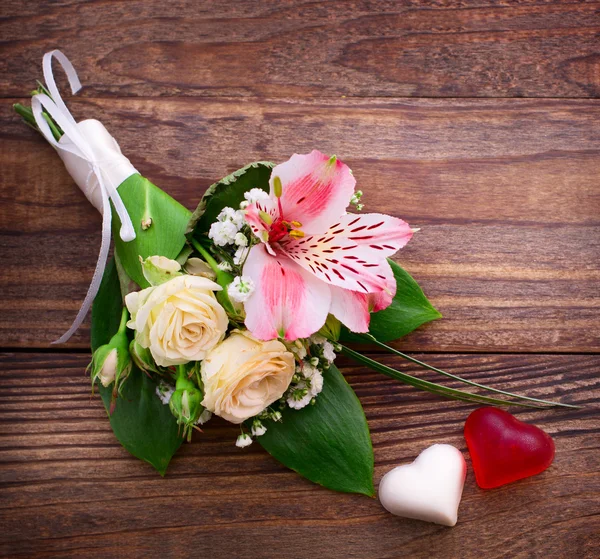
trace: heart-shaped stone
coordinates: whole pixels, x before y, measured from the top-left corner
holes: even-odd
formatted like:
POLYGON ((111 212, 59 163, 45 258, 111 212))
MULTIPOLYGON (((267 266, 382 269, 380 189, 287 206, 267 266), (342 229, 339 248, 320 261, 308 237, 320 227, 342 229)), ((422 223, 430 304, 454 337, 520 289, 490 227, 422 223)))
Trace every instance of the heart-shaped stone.
POLYGON ((445 444, 436 444, 424 450, 412 463, 394 468, 383 477, 379 485, 379 499, 385 509, 396 515, 431 522, 453 527, 457 522, 458 508, 461 498, 466 474, 466 464, 461 452, 453 446, 445 444))
POLYGON ((553 460, 555 452, 554 444, 550 436, 537 427, 522 422, 504 410, 485 406, 472 412, 465 423, 464 434, 471 457, 477 484, 482 488, 489 489, 501 486, 540 473, 549 467, 553 460))

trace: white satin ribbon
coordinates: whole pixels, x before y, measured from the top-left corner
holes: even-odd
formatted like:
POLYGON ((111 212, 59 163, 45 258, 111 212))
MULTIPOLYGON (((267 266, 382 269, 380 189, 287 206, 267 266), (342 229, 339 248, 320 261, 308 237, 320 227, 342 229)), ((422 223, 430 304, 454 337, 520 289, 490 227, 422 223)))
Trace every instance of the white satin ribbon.
POLYGON ((54 50, 45 54, 43 58, 43 76, 50 95, 38 94, 32 98, 32 109, 37 125, 46 139, 57 151, 69 172, 88 199, 103 215, 101 246, 93 277, 82 305, 76 317, 68 331, 52 343, 64 343, 74 334, 85 318, 98 291, 106 265, 110 245, 111 231, 111 217, 110 198, 121 222, 120 236, 123 241, 128 242, 135 239, 136 235, 130 218, 117 190, 121 183, 130 176, 138 172, 121 152, 117 143, 99 121, 88 120, 77 123, 67 108, 57 88, 52 69, 52 58, 56 58, 66 73, 72 93, 75 94, 81 87, 76 71, 67 57, 60 50, 54 50), (43 114, 44 109, 60 127, 64 134, 57 143, 43 114))

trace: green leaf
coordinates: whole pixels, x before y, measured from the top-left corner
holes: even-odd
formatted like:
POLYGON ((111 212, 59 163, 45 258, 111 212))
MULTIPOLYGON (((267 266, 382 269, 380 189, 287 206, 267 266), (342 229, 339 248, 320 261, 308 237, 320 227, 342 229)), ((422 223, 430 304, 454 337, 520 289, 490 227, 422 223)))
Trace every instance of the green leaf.
MULTIPOLYGON (((540 400, 532 400, 544 405, 537 405, 533 403, 520 401, 514 402, 468 392, 451 388, 435 383, 430 382, 401 372, 376 361, 347 347, 342 346, 342 353, 358 362, 367 366, 373 370, 384 374, 414 387, 422 389, 438 395, 440 395, 462 401, 472 402, 499 406, 503 405, 508 406, 510 405, 531 408, 546 409, 549 407, 576 407, 555 402, 540 400)), ((509 396, 518 397, 518 396, 508 393, 509 396)), ((478 385, 482 387, 489 390, 489 388, 484 386, 478 385)))
POLYGON ((141 287, 148 287, 149 284, 143 275, 139 257, 145 258, 155 255, 163 256, 175 260, 186 243, 185 232, 191 213, 170 196, 139 174, 134 174, 124 181, 117 190, 131 218, 137 238, 130 242, 122 241, 119 234, 121 223, 113 208, 113 235, 115 247, 123 267, 131 279, 141 287))
POLYGON ((266 450, 284 465, 310 480, 331 489, 343 492, 363 494, 374 497, 373 475, 374 459, 368 425, 361 405, 356 395, 337 368, 333 365, 324 374, 324 386, 314 405, 309 405, 300 410, 282 409, 283 419, 281 423, 268 420, 263 421, 268 431, 257 439, 266 450))
MULTIPOLYGON (((389 259, 397 284, 397 292, 390 306, 383 310, 371 315, 369 333, 378 340, 384 342, 395 340, 406 335, 425 323, 437 319, 442 316, 430 303, 417 283, 406 271, 393 261, 389 259)), ((364 338, 359 334, 355 334, 343 327, 340 342, 364 342, 364 338)))
POLYGON ((259 188, 267 192, 269 191, 269 179, 274 163, 259 161, 250 164, 236 171, 209 187, 192 215, 187 228, 187 233, 199 237, 208 233, 211 224, 216 221, 218 215, 224 207, 231 207, 238 210, 240 204, 244 199, 244 193, 253 188, 259 188))
MULTIPOLYGON (((135 365, 123 386, 122 393, 118 398, 114 412, 109 416, 112 429, 117 438, 126 449, 136 457, 146 461, 164 475, 170 460, 181 444, 182 438, 176 421, 167 406, 163 405, 155 393, 156 384, 141 371, 135 365)), ((100 289, 92 307, 92 324, 91 337, 93 350, 108 342, 114 333, 118 330, 122 307, 119 280, 113 259, 107 265, 100 289)), ((112 387, 105 388, 100 385, 99 389, 107 412, 111 405, 112 387)))

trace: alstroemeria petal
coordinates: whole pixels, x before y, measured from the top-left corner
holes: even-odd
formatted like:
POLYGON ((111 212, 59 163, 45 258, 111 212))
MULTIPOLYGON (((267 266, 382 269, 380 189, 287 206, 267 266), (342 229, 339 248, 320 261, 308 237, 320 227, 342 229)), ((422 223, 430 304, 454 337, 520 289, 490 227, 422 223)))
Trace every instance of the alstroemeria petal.
POLYGON ((244 265, 243 274, 253 279, 256 289, 244 305, 246 316, 245 325, 257 339, 267 340, 279 337, 291 340, 307 337, 319 330, 325 322, 331 303, 330 287, 303 269, 281 253, 271 256, 263 244, 253 246, 244 265))
POLYGON ((332 314, 350 330, 353 332, 361 333, 368 332, 370 320, 369 303, 369 297, 379 294, 366 294, 348 290, 335 286, 330 286, 332 298, 330 313, 332 314))
POLYGON ((356 181, 347 165, 333 157, 329 157, 314 149, 310 154, 295 154, 286 162, 275 167, 272 172, 270 181, 272 199, 276 199, 273 185, 276 176, 280 178, 282 185, 282 194, 280 199, 283 212, 283 220, 301 222, 301 228, 304 233, 314 235, 323 233, 344 214, 353 194, 356 181))
POLYGON ((388 215, 376 213, 369 214, 346 214, 342 216, 338 223, 331 226, 328 232, 328 236, 344 237, 358 245, 368 247, 380 258, 386 258, 394 254, 408 243, 413 236, 413 232, 409 225, 401 219, 388 215))
POLYGON ((371 293, 367 295, 370 312, 377 312, 386 308, 391 304, 397 290, 397 284, 391 266, 386 262, 387 266, 382 266, 378 269, 386 278, 387 288, 383 291, 376 293, 371 293))
POLYGON ((249 204, 244 211, 246 221, 255 235, 265 243, 268 239, 269 224, 264 222, 266 218, 272 222, 277 218, 278 214, 277 206, 274 201, 270 199, 265 199, 249 204))
POLYGON ((389 276, 390 272, 386 257, 391 255, 406 244, 413 234, 408 224, 397 218, 381 214, 367 214, 363 215, 347 214, 341 217, 324 235, 306 237, 299 239, 291 239, 280 243, 284 252, 301 266, 327 283, 362 293, 375 293, 388 290, 389 276))

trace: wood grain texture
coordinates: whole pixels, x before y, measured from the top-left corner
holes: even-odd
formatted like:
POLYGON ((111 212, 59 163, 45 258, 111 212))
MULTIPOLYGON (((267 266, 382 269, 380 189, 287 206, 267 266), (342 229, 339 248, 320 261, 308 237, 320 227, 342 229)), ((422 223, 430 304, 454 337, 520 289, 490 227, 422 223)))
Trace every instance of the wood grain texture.
MULTIPOLYGON (((509 390, 584 405, 584 409, 567 411, 514 411, 519 418, 537 424, 553 436, 557 451, 554 464, 543 474, 495 490, 481 491, 475 484, 462 433, 463 422, 475 406, 440 399, 340 360, 341 367, 364 405, 373 438, 376 461, 375 483, 392 467, 410 461, 429 444, 442 442, 456 445, 466 456, 469 470, 457 526, 452 529, 395 517, 385 512, 376 500, 335 493, 313 485, 278 464, 256 445, 242 451, 234 446, 237 428, 220 420, 212 420, 191 444, 182 446, 164 479, 122 449, 112 434, 99 397, 90 398, 90 383, 84 371, 89 355, 0 354, 0 551, 9 557, 175 557, 205 555, 215 559, 269 557, 303 558, 318 555, 330 558, 415 557, 462 557, 511 558, 552 557, 590 559, 600 554, 600 436, 598 356, 448 355, 422 356, 435 365, 450 368, 471 379, 509 390)), ((387 364, 421 375, 414 367, 393 357, 382 357, 387 364)))
MULTIPOLYGON (((413 274, 445 318, 415 332, 400 344, 404 349, 450 351, 587 352, 600 350, 600 325, 598 321, 600 265, 600 130, 593 124, 600 119, 600 102, 589 100, 317 100, 179 99, 89 99, 70 102, 76 118, 95 117, 104 122, 137 168, 146 176, 190 208, 194 208, 204 190, 214 181, 253 160, 285 161, 293 152, 307 152, 316 147, 327 153, 335 153, 352 167, 360 188, 365 192, 366 211, 391 213, 422 229, 396 259, 413 274)), ((46 347, 67 328, 84 296, 93 271, 99 242, 100 217, 73 183, 52 149, 36 134, 22 125, 7 104, 0 109, 0 131, 4 140, 0 156, 3 171, 0 181, 0 244, 3 260, 0 269, 0 327, 5 347, 46 347)), ((71 347, 88 347, 88 332, 84 327, 72 340, 71 347)))
POLYGON ((300 96, 535 97, 597 97, 600 93, 599 2, 483 0, 476 2, 405 0, 330 2, 276 0, 256 2, 251 0, 229 2, 182 0, 176 2, 146 1, 66 1, 60 2, 4 0, 0 27, 3 55, 0 61, 0 88, 6 95, 19 96, 31 89, 37 78, 42 53, 59 46, 71 57, 92 95, 143 96, 180 95, 300 96))
MULTIPOLYGON (((600 2, 548 0, 256 1, 63 0, 59 2, 3 0, 0 23, 0 265, 0 555, 8 557, 166 557, 257 558, 560 558, 595 559, 600 556, 600 406, 600 287, 600 2), (216 418, 177 454, 164 480, 117 443, 98 397, 91 397, 85 369, 90 357, 74 350, 90 347, 87 323, 65 348, 46 353, 49 343, 67 329, 86 293, 99 247, 100 217, 74 185, 53 150, 13 114, 10 105, 28 93, 40 77, 43 52, 59 47, 72 59, 85 86, 79 99, 66 99, 75 117, 101 119, 140 172, 192 209, 209 184, 253 160, 285 161, 292 153, 319 150, 336 154, 353 168, 368 210, 395 214, 421 230, 396 259, 414 275, 444 317, 396 344, 405 350, 428 352, 422 359, 470 379, 538 397, 583 405, 582 410, 511 412, 551 433, 557 448, 555 463, 545 473, 490 492, 477 489, 461 430, 473 405, 439 399, 342 360, 338 361, 365 407, 374 442, 376 484, 391 467, 410 461, 430 443, 452 443, 464 452, 469 470, 457 526, 451 529, 391 516, 374 500, 318 488, 278 464, 255 444, 242 452, 233 445, 238 429, 216 418)), ((387 355, 383 362, 432 381, 441 379, 387 355)))

